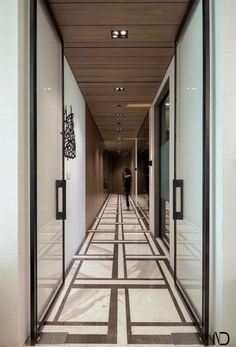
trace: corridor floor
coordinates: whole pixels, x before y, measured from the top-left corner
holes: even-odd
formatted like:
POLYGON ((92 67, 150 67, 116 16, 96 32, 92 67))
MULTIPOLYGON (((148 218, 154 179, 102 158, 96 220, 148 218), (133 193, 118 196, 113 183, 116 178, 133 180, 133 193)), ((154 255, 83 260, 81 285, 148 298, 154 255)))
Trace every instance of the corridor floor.
POLYGON ((110 195, 98 215, 82 246, 74 257, 73 262, 67 276, 65 285, 44 328, 39 344, 46 345, 52 344, 57 345, 99 346, 107 345, 112 346, 187 346, 200 345, 197 339, 196 330, 186 309, 174 285, 172 274, 169 268, 168 255, 161 240, 155 240, 149 232, 148 218, 141 207, 137 209, 131 199, 131 207, 129 211, 126 210, 124 197, 116 195, 110 195))

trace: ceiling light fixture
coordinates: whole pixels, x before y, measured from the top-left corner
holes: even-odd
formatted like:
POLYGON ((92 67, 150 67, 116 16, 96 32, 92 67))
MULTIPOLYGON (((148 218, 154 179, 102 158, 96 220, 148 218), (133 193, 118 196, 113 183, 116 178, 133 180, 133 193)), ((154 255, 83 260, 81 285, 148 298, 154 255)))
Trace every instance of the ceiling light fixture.
POLYGON ((123 113, 116 113, 115 115, 118 117, 122 117, 123 115, 123 113))
POLYGON ((129 108, 144 108, 152 106, 150 105, 152 104, 140 103, 141 104, 138 103, 136 104, 127 104, 126 107, 129 108))
POLYGON ((124 30, 125 29, 121 30, 111 30, 111 38, 114 39, 121 39, 128 38, 128 30, 124 30))
POLYGON ((125 88, 123 87, 116 87, 115 86, 114 91, 117 92, 125 91, 125 88))
POLYGON ((119 134, 122 130, 122 128, 117 128, 116 130, 119 134))

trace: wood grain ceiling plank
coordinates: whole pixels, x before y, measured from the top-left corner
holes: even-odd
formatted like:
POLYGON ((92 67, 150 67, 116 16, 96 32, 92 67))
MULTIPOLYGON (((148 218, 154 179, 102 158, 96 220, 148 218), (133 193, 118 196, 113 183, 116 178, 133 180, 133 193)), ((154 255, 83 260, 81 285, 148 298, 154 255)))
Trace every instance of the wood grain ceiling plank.
POLYGON ((165 2, 159 3, 147 3, 143 2, 141 3, 91 3, 93 4, 85 3, 52 3, 52 8, 58 23, 60 26, 65 25, 104 25, 119 26, 119 29, 126 29, 125 24, 134 25, 138 24, 147 25, 179 25, 187 9, 188 5, 186 2, 182 3, 165 2))
POLYGON ((143 48, 135 47, 129 48, 131 47, 123 48, 92 48, 65 48, 65 53, 67 57, 88 57, 92 56, 101 57, 165 57, 170 58, 174 52, 174 48, 165 48, 167 47, 161 48, 157 47, 153 48, 143 48))
POLYGON ((137 42, 123 41, 119 41, 113 40, 109 42, 93 42, 91 45, 91 42, 65 42, 64 45, 65 48, 94 48, 133 48, 137 47, 144 48, 151 48, 149 47, 158 48, 162 48, 160 47, 167 48, 174 48, 175 45, 174 42, 146 42, 142 42, 140 41, 137 45, 137 42))
POLYGON ((136 56, 132 57, 124 56, 119 57, 115 56, 108 57, 92 56, 84 56, 86 57, 81 56, 75 57, 71 56, 67 56, 67 59, 72 69, 78 65, 83 67, 83 65, 108 65, 115 65, 120 64, 128 66, 129 65, 140 65, 142 64, 147 66, 148 65, 157 65, 168 66, 168 61, 169 63, 170 58, 163 56, 165 57, 145 57, 145 61, 142 56, 136 56))
MULTIPOLYGON (((71 42, 89 42, 93 45, 93 42, 105 42, 103 43, 115 41, 111 39, 111 30, 115 30, 117 27, 109 26, 61 26, 60 28, 63 35, 64 41, 68 43, 71 42)), ((174 42, 176 33, 178 28, 178 25, 166 26, 159 25, 157 26, 127 26, 129 34, 127 42, 134 42, 138 43, 143 41, 150 42, 174 42)))
POLYGON ((64 3, 66 4, 73 3, 114 3, 155 3, 169 2, 176 3, 181 3, 185 2, 188 3, 191 1, 187 0, 146 0, 148 1, 140 0, 50 0, 48 1, 52 4, 57 4, 64 3))

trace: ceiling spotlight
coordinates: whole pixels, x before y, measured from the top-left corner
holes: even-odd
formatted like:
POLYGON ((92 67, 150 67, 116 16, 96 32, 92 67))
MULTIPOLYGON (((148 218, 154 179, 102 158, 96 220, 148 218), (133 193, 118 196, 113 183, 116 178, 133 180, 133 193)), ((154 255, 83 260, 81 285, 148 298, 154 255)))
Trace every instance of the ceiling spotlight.
POLYGON ((119 134, 122 130, 122 128, 117 128, 116 130, 119 134))
POLYGON ((125 91, 125 88, 123 87, 115 87, 114 90, 116 92, 125 91))
POLYGON ((128 38, 128 30, 113 30, 112 29, 111 34, 112 39, 117 39, 128 38))
POLYGON ((128 33, 128 31, 126 30, 121 30, 120 32, 121 36, 126 37, 127 37, 128 33))
POLYGON ((116 113, 115 115, 118 117, 122 117, 123 115, 123 113, 116 113))

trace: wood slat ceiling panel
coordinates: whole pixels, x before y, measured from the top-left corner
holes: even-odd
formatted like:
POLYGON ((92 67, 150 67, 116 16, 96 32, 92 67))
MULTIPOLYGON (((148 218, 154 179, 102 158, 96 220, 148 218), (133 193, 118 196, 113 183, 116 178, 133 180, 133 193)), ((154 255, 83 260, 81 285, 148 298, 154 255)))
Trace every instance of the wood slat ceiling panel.
POLYGON ((86 25, 103 25, 101 26, 108 25, 110 27, 115 25, 122 26, 120 29, 125 29, 127 25, 179 25, 186 11, 188 4, 187 2, 175 3, 171 2, 159 3, 144 2, 140 3, 123 3, 95 3, 91 4, 87 3, 52 3, 52 8, 56 16, 58 24, 61 26, 86 25))
MULTIPOLYGON (((92 56, 103 57, 107 57, 108 62, 110 57, 144 57, 142 58, 149 57, 166 57, 168 60, 170 56, 172 56, 174 52, 174 48, 165 47, 163 48, 156 47, 152 48, 145 47, 145 48, 136 47, 132 48, 126 47, 128 48, 119 48, 121 47, 113 48, 96 48, 98 47, 92 48, 65 48, 65 53, 67 57, 88 57, 92 56)), ((143 60, 143 64, 146 65, 145 60, 143 60)))
POLYGON ((127 149, 132 146, 149 108, 148 104, 152 102, 173 55, 176 35, 190 1, 186 0, 153 0, 149 1, 137 0, 49 0, 64 40, 65 54, 84 97, 102 135, 106 141, 107 147, 113 150, 117 147, 118 139, 122 138, 122 148, 127 149), (128 39, 115 40, 111 39, 111 33, 112 29, 128 29, 128 39), (130 108, 126 105, 135 103, 148 105, 142 108, 130 108), (116 85, 125 87, 125 92, 114 92, 116 85), (118 135, 116 127, 122 127, 122 132, 118 135), (116 117, 115 113, 123 113, 123 117, 116 117))
MULTIPOLYGON (((73 42, 73 43, 80 42, 94 43, 101 42, 106 43, 111 41, 111 31, 118 28, 115 26, 109 26, 109 28, 106 26, 61 26, 61 31, 66 42, 68 43, 73 42)), ((169 26, 169 30, 166 30, 166 26, 161 25, 151 26, 133 26, 125 27, 129 30, 129 34, 127 42, 131 41, 132 42, 148 41, 149 42, 173 42, 175 38, 176 32, 179 26, 175 25, 169 26)))

